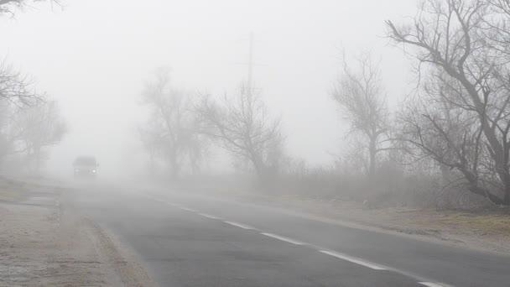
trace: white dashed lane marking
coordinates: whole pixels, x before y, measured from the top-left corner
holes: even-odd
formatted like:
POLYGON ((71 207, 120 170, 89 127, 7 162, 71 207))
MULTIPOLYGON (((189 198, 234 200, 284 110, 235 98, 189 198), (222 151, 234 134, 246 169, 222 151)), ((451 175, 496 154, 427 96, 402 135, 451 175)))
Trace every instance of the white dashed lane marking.
POLYGON ((242 228, 248 230, 255 230, 257 229, 251 226, 235 222, 231 221, 223 221, 227 224, 237 227, 242 228))
POLYGON ((306 243, 286 237, 277 235, 276 234, 268 233, 260 233, 265 236, 277 239, 281 241, 282 241, 296 245, 306 245, 306 243))
POLYGON ((427 282, 417 282, 421 285, 428 287, 445 287, 445 285, 437 284, 439 283, 427 282))
POLYGON ((210 219, 214 219, 218 220, 221 219, 221 218, 211 215, 204 213, 198 213, 199 215, 210 219))
MULTIPOLYGON (((397 270, 387 267, 370 262, 359 258, 354 257, 334 251, 325 250, 315 246, 318 251, 324 254, 340 259, 363 266, 375 270, 393 270, 399 272, 397 270)), ((145 195, 146 197, 158 202, 164 203, 182 210, 196 213, 201 216, 206 218, 218 220, 222 220, 221 218, 206 213, 202 213, 194 209, 183 206, 166 201, 160 199, 149 195, 145 195)), ((303 245, 314 246, 294 239, 270 233, 261 232, 262 235, 283 241, 289 243, 296 245, 303 245)), ((251 226, 236 222, 224 220, 223 222, 232 226, 233 226, 248 230, 257 230, 256 228, 251 226)), ((450 287, 452 286, 431 282, 422 281, 417 284, 428 287, 450 287)))
POLYGON ((373 263, 354 257, 349 256, 344 254, 332 251, 324 250, 319 250, 319 252, 338 258, 347 261, 360 265, 361 265, 374 270, 386 270, 389 269, 385 267, 377 264, 373 263))
POLYGON ((183 206, 177 208, 181 208, 179 209, 183 210, 191 212, 197 212, 197 210, 185 207, 181 207, 183 206))

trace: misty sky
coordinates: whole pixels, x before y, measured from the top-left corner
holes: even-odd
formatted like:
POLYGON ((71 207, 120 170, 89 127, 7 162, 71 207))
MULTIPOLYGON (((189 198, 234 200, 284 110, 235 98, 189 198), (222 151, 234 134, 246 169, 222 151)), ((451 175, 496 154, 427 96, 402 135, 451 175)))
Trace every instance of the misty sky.
POLYGON ((408 62, 400 49, 391 46, 384 36, 384 20, 391 19, 400 22, 415 14, 417 3, 412 0, 316 0, 312 1, 238 0, 198 0, 176 1, 152 0, 139 1, 123 0, 63 0, 63 10, 48 3, 34 5, 12 19, 5 17, 0 20, 1 38, 0 55, 17 68, 32 75, 37 81, 38 87, 59 101, 62 112, 69 124, 70 132, 62 143, 53 150, 49 166, 55 170, 70 169, 70 165, 75 156, 83 154, 95 154, 105 170, 113 171, 141 154, 135 131, 136 125, 144 120, 144 108, 140 106, 140 93, 144 81, 157 66, 171 66, 174 85, 192 91, 216 94, 231 93, 246 76, 249 32, 255 34, 255 60, 254 79, 271 111, 282 116, 289 154, 305 160, 314 165, 331 163, 330 153, 341 153, 346 128, 329 93, 339 70, 341 47, 350 55, 362 50, 371 50, 374 56, 382 59, 383 76, 390 101, 393 106, 409 91, 410 81, 408 62))

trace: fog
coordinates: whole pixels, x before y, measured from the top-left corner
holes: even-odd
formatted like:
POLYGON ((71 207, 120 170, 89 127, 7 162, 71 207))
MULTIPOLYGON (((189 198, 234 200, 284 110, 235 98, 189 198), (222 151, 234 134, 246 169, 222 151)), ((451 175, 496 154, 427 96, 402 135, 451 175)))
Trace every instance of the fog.
MULTIPOLYGON (((254 83, 272 114, 281 116, 287 153, 292 157, 303 159, 312 166, 330 166, 334 160, 333 154, 343 154, 348 127, 331 98, 332 87, 340 72, 342 54, 355 55, 361 50, 370 51, 375 59, 380 59, 383 81, 391 109, 413 89, 409 60, 386 38, 384 20, 390 19, 399 21, 415 14, 417 3, 408 0, 316 1, 209 1, 205 0, 183 1, 103 1, 95 0, 79 1, 65 0, 59 4, 44 2, 31 4, 13 17, 0 17, 2 33, 0 55, 16 68, 35 78, 38 89, 58 101, 61 112, 69 127, 69 132, 59 144, 52 148, 47 167, 52 174, 68 176, 72 174, 71 162, 79 155, 94 155, 99 160, 102 176, 116 176, 139 172, 147 158, 135 129, 147 118, 147 108, 141 105, 142 87, 156 67, 170 66, 173 85, 193 92, 217 95, 234 92, 241 82, 246 80, 250 32, 254 35, 254 83)), ((209 165, 211 169, 224 170, 230 168, 230 162, 217 155, 209 165)))
POLYGON ((199 0, 177 1, 151 0, 0 0, 0 286, 302 286, 507 286, 510 281, 510 59, 510 0, 199 0))

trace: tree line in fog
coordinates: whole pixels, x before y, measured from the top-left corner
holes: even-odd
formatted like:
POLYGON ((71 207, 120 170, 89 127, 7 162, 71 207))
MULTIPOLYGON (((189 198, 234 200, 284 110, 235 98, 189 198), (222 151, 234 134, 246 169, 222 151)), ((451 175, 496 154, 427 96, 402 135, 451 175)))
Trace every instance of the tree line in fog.
POLYGON ((349 137, 354 148, 337 159, 333 167, 310 169, 303 162, 289 157, 285 152, 285 133, 278 116, 269 114, 259 91, 247 84, 241 84, 237 91, 224 95, 201 95, 181 90, 173 85, 168 69, 158 69, 146 83, 142 98, 151 111, 150 119, 138 131, 153 165, 156 161, 166 163, 169 177, 175 179, 184 174, 197 174, 207 161, 210 147, 221 147, 231 155, 236 166, 254 174, 261 183, 301 182, 300 186, 292 185, 294 189, 309 188, 310 193, 352 197, 375 203, 379 198, 408 197, 410 192, 415 195, 411 200, 427 200, 437 205, 439 199, 444 204, 455 204, 448 197, 455 195, 454 201, 471 201, 510 206, 510 65, 510 3, 506 0, 428 0, 421 3, 417 16, 406 23, 386 22, 387 36, 396 49, 402 48, 402 56, 413 58, 418 87, 393 113, 388 110, 385 91, 378 62, 371 54, 344 55, 340 73, 331 92, 331 100, 337 104, 339 113, 351 126, 349 137), (351 186, 353 192, 341 194, 351 186))
MULTIPOLYGON (((57 102, 53 100, 45 93, 38 91, 33 79, 29 75, 17 70, 5 59, 0 59, 0 169, 4 172, 25 170, 31 172, 39 172, 48 157, 49 147, 59 143, 67 132, 67 126, 60 114, 57 102)), ((16 11, 25 7, 31 1, 17 0, 0 0, 0 17, 13 17, 16 11)))
MULTIPOLYGON (((331 102, 336 103, 340 116, 350 124, 349 139, 351 148, 335 159, 335 165, 319 168, 310 168, 301 160, 290 157, 285 150, 285 130, 279 117, 270 113, 263 100, 263 94, 249 83, 241 83, 238 89, 225 95, 196 94, 174 86, 168 68, 157 69, 145 84, 141 97, 150 114, 149 119, 139 127, 138 133, 149 159, 151 173, 163 166, 165 177, 175 180, 190 174, 198 175, 210 161, 211 153, 219 148, 230 154, 237 171, 252 174, 266 187, 330 199, 346 198, 363 201, 370 205, 391 204, 413 204, 443 206, 488 205, 510 205, 510 4, 507 0, 425 0, 419 5, 417 14, 410 20, 398 23, 389 20, 385 23, 388 41, 413 61, 417 87, 396 110, 387 108, 385 87, 381 79, 382 71, 376 57, 369 54, 343 55, 339 76, 330 80, 335 84, 330 93, 331 102)), ((0 65, 0 161, 4 169, 18 166, 36 171, 43 165, 49 147, 59 142, 68 130, 60 114, 57 103, 44 93, 39 92, 30 77, 15 69, 4 60, 0 65)), ((2 0, 0 4, 0 16, 10 16, 32 0, 2 0)))
POLYGON ((3 62, 0 66, 0 159, 3 169, 16 170, 27 170, 31 172, 38 172, 43 166, 48 156, 48 148, 60 142, 67 131, 67 127, 60 114, 57 103, 49 98, 46 94, 38 92, 30 78, 3 62))

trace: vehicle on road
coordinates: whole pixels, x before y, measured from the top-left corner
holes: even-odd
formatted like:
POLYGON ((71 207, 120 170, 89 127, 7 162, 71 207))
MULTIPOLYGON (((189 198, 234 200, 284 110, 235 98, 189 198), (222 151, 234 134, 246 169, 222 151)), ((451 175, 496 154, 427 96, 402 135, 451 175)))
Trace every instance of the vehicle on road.
POLYGON ((89 178, 95 178, 97 175, 97 169, 99 165, 97 162, 95 157, 91 156, 82 156, 76 158, 73 164, 74 172, 74 176, 76 177, 89 178))

